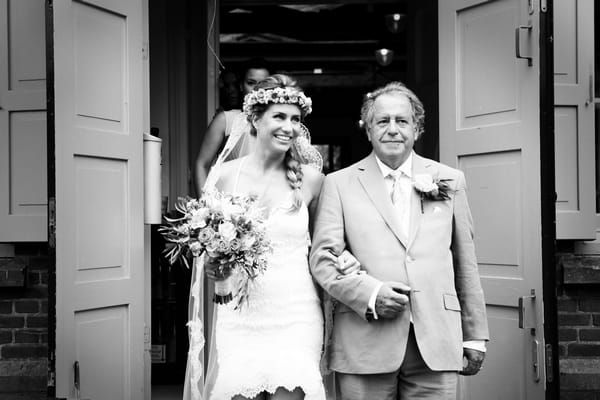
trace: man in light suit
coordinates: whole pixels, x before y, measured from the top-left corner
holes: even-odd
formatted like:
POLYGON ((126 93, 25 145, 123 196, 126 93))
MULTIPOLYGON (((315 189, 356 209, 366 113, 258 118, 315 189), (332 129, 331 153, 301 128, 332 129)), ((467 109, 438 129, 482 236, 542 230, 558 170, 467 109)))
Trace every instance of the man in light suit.
POLYGON ((485 354, 485 343, 489 338, 485 306, 474 249, 472 219, 467 200, 464 174, 460 171, 419 156, 413 152, 413 145, 423 131, 424 113, 422 104, 414 93, 399 82, 393 82, 366 95, 360 115, 374 151, 368 157, 349 167, 326 176, 318 207, 310 259, 311 270, 315 278, 332 298, 332 302, 326 305, 326 317, 333 326, 327 330, 326 351, 330 369, 335 370, 342 400, 377 399, 456 399, 458 372, 465 375, 475 375, 481 367, 485 354), (362 269, 359 273, 341 274, 336 267, 338 254, 346 248, 359 260, 362 269))

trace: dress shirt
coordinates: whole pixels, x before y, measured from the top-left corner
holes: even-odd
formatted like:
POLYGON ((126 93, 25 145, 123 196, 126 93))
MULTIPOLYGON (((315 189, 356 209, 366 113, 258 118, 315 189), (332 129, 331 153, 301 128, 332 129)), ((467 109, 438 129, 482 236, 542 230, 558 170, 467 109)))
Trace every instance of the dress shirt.
MULTIPOLYGON (((377 156, 375 157, 378 165, 382 173, 387 188, 391 198, 394 188, 394 183, 392 179, 385 179, 388 175, 395 175, 397 180, 396 185, 401 185, 400 194, 400 203, 397 207, 405 207, 406 210, 410 209, 411 191, 411 182, 413 153, 411 152, 403 164, 395 170, 383 163, 377 156)), ((375 310, 375 305, 376 299, 383 282, 382 282, 376 286, 369 300, 368 307, 371 311, 374 319, 379 319, 375 310)), ((408 212, 405 213, 405 218, 400 218, 401 230, 408 238, 409 226, 408 212)))

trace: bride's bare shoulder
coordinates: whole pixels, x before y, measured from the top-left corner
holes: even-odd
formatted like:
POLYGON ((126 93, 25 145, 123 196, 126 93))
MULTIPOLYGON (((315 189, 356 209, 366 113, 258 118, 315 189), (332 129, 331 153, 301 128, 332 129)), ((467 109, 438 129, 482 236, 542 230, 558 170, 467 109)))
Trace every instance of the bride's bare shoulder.
POLYGON ((302 165, 303 177, 303 181, 307 188, 313 196, 318 195, 320 191, 324 176, 319 170, 310 165, 302 165))

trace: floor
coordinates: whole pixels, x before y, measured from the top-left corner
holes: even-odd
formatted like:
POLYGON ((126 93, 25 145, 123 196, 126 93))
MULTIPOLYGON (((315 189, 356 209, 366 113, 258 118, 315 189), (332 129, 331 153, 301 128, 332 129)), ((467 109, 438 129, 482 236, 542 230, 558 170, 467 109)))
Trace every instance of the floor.
POLYGON ((151 398, 153 400, 181 400, 183 393, 183 385, 152 385, 152 389, 151 398))

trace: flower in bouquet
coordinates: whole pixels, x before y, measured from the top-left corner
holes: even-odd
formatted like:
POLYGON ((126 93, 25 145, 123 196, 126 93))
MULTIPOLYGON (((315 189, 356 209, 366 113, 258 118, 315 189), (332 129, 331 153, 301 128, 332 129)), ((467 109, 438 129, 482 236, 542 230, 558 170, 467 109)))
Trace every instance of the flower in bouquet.
POLYGON ((216 190, 204 191, 199 199, 188 198, 180 198, 176 205, 179 216, 175 218, 165 218, 166 222, 159 230, 168 242, 165 251, 167 257, 172 264, 181 259, 189 269, 188 256, 197 257, 204 254, 210 262, 217 265, 216 272, 222 279, 215 282, 215 302, 222 304, 228 303, 236 296, 238 301, 237 308, 248 300, 249 287, 253 280, 267 268, 267 256, 272 250, 264 225, 263 212, 259 206, 255 196, 235 196, 223 193, 216 190), (235 294, 232 274, 235 270, 235 279, 238 283, 235 294))

